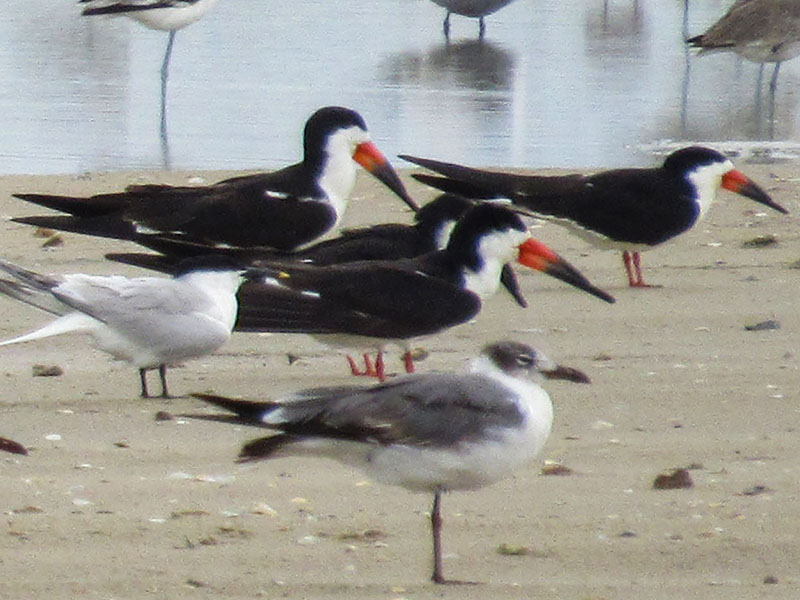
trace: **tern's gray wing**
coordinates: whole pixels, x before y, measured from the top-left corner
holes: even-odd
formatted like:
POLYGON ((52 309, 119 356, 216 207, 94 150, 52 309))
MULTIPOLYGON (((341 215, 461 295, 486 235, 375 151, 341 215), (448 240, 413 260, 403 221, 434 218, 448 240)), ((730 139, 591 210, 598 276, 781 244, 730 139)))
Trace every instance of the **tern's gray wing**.
POLYGON ((119 276, 101 277, 82 275, 68 275, 62 284, 52 290, 53 295, 66 304, 111 326, 125 323, 142 321, 155 324, 161 319, 168 319, 201 311, 210 306, 210 300, 178 280, 162 278, 143 278, 131 279, 119 276))
POLYGON ((417 446, 450 446, 491 436, 493 431, 519 425, 524 418, 508 389, 494 380, 475 374, 429 374, 408 377, 370 388, 330 388, 304 391, 263 419, 289 434, 300 437, 319 436, 375 442, 381 444, 403 444, 417 446))

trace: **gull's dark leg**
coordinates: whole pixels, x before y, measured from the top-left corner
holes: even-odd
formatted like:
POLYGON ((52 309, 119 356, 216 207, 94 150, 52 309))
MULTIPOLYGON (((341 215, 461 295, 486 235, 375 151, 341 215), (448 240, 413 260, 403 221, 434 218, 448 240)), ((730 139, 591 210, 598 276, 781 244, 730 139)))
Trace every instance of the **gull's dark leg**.
POLYGON ((167 368, 165 364, 161 364, 158 368, 162 388, 162 392, 161 397, 164 398, 170 398, 168 391, 166 378, 166 374, 167 368))
POLYGON ((439 584, 446 583, 442 570, 441 536, 442 520, 440 512, 441 492, 437 490, 434 496, 434 500, 431 512, 431 523, 433 542, 433 571, 432 578, 433 582, 439 584))
POLYGON ((146 371, 148 370, 144 368, 140 368, 139 370, 141 389, 140 396, 143 398, 148 398, 150 397, 148 392, 146 371))

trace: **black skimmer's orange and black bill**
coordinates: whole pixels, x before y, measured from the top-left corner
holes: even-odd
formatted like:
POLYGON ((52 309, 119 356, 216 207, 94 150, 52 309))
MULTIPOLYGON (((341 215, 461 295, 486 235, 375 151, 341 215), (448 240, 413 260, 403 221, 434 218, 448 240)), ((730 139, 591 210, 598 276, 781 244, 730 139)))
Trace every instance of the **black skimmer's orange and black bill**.
POLYGON ((499 10, 514 0, 431 0, 436 4, 446 9, 447 13, 443 23, 443 29, 445 36, 449 38, 450 32, 450 20, 451 14, 456 14, 472 18, 477 18, 479 21, 479 37, 483 39, 486 27, 484 17, 499 10))
POLYGON ((88 198, 24 193, 14 194, 18 198, 72 215, 24 217, 14 220, 18 222, 90 235, 146 242, 150 237, 163 237, 211 246, 265 246, 282 250, 291 250, 315 240, 336 226, 344 213, 356 180, 356 162, 394 191, 413 211, 419 208, 406 191, 397 173, 371 140, 363 117, 351 109, 339 107, 326 107, 316 111, 307 121, 303 137, 304 155, 302 161, 278 171, 236 177, 206 186, 135 185, 122 192, 96 195, 88 198))
POLYGON ((703 33, 686 40, 689 45, 701 50, 700 54, 715 52, 733 52, 753 62, 760 63, 776 63, 770 86, 774 92, 781 63, 800 55, 800 3, 795 0, 738 0, 723 16, 703 33))
POLYGON ((35 307, 58 318, 31 333, 0 342, 0 347, 68 333, 83 333, 92 336, 97 346, 117 359, 129 362, 139 369, 142 397, 149 397, 146 374, 148 370, 159 369, 163 397, 168 397, 166 370, 170 364, 210 354, 219 348, 230 338, 237 314, 236 292, 243 281, 243 270, 224 257, 186 259, 173 278, 108 276, 69 274, 57 277, 44 276, 0 259, 0 270, 11 277, 0 281, 0 293, 35 307))
POLYGON ((692 146, 668 154, 661 167, 611 170, 589 175, 537 176, 486 171, 449 163, 403 155, 403 159, 438 173, 444 177, 416 174, 412 177, 436 188, 475 198, 508 198, 516 205, 544 216, 551 217, 594 245, 621 250, 630 287, 647 287, 642 274, 639 252, 662 243, 692 228, 708 211, 720 187, 747 197, 786 215, 788 211, 772 200, 766 192, 735 167, 729 158, 711 148, 692 146))
MULTIPOLYGON (((475 205, 474 201, 458 195, 445 193, 422 206, 415 215, 413 224, 389 223, 343 230, 339 236, 290 252, 283 252, 262 248, 216 248, 213 253, 227 256, 239 264, 257 267, 262 262, 293 261, 322 266, 372 260, 393 260, 416 257, 445 247, 455 223, 466 210, 475 205)), ((191 242, 154 237, 141 242, 161 254, 143 253, 107 253, 106 258, 118 262, 171 274, 182 260, 189 257, 206 255, 210 252, 207 246, 191 242)), ((526 307, 527 303, 521 292, 514 270, 507 264, 501 273, 501 283, 522 307, 526 307)))
POLYGON ((413 361, 407 346, 411 339, 436 333, 468 321, 479 313, 483 300, 494 294, 499 285, 502 268, 512 260, 550 275, 609 302, 615 299, 593 285, 573 267, 545 245, 531 238, 520 216, 510 209, 491 203, 481 203, 467 211, 457 223, 445 248, 412 259, 358 262, 322 267, 297 263, 278 263, 271 267, 262 266, 248 271, 247 280, 239 292, 239 315, 235 330, 264 332, 301 333, 324 336, 326 342, 363 346, 370 341, 380 349, 373 376, 384 379, 382 348, 390 340, 406 346, 404 357, 407 372, 413 371, 413 361))
POLYGON ((206 394, 194 394, 198 398, 229 411, 234 415, 192 415, 208 420, 252 425, 273 429, 277 433, 245 444, 238 458, 242 462, 293 456, 330 457, 360 468, 378 482, 432 494, 433 582, 448 583, 443 573, 441 536, 442 522, 440 507, 442 492, 478 489, 505 478, 532 461, 542 450, 552 427, 553 407, 549 396, 540 384, 545 377, 589 384, 589 378, 577 369, 559 366, 538 350, 518 342, 504 341, 487 346, 466 373, 413 374, 371 387, 342 386, 305 390, 278 402, 253 402, 206 394))

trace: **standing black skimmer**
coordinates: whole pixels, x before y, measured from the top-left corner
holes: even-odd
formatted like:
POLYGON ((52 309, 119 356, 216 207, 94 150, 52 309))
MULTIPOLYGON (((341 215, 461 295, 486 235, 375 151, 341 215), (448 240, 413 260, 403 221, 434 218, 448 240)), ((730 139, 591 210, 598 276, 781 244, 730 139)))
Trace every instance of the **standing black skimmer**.
MULTIPOLYGON (((587 281, 580 273, 549 248, 530 237, 520 216, 507 208, 491 203, 482 203, 468 210, 456 225, 445 248, 413 259, 357 262, 322 267, 297 263, 281 263, 248 271, 248 279, 239 292, 239 315, 235 329, 241 331, 322 334, 328 341, 364 347, 366 338, 379 347, 378 359, 370 375, 383 379, 385 375, 382 354, 383 345, 389 340, 406 345, 404 357, 407 372, 413 372, 413 361, 407 347, 410 339, 435 333, 468 321, 480 312, 482 301, 496 292, 504 265, 512 260, 560 279, 608 302, 614 302, 613 298, 587 281)), ((351 369, 357 370, 351 359, 351 369)))
POLYGON ((734 167, 733 163, 719 152, 705 147, 691 146, 674 152, 667 156, 661 167, 645 169, 623 169, 604 171, 592 175, 534 176, 486 171, 433 160, 407 156, 400 157, 444 176, 413 175, 417 179, 436 188, 478 198, 502 197, 510 199, 514 204, 554 219, 594 245, 621 250, 630 287, 647 287, 642 274, 639 252, 662 243, 692 228, 708 211, 720 186, 786 214, 787 210, 773 201, 767 193, 734 167))
MULTIPOLYGON (((393 260, 416 257, 445 247, 455 223, 466 210, 475 205, 474 201, 458 195, 445 193, 423 206, 415 215, 415 224, 389 223, 343 230, 341 235, 289 253, 262 248, 215 248, 213 253, 227 256, 239 264, 251 266, 278 261, 294 261, 322 266, 369 260, 393 260)), ((208 246, 190 242, 154 237, 139 242, 161 254, 137 253, 107 253, 106 258, 122 263, 173 274, 177 265, 187 257, 207 255, 209 251, 208 246)), ((521 294, 514 270, 507 264, 501 273, 501 283, 523 308, 528 304, 521 294)))
POLYGON ((210 354, 219 348, 230 338, 237 312, 236 293, 243 279, 243 271, 223 257, 187 259, 173 279, 149 277, 135 278, 73 274, 52 278, 29 271, 0 259, 0 269, 14 279, 0 279, 0 292, 56 316, 55 320, 35 331, 0 343, 4 346, 74 332, 91 334, 99 348, 117 359, 128 361, 139 369, 142 397, 148 397, 146 370, 159 369, 163 397, 168 397, 166 370, 169 364, 210 354))
POLYGON ((288 251, 312 241, 335 227, 342 217, 355 183, 357 162, 396 193, 413 211, 418 208, 406 191, 396 172, 370 139, 364 120, 356 111, 340 107, 325 107, 317 111, 309 118, 304 131, 304 156, 301 162, 274 172, 240 176, 201 187, 177 187, 165 185, 132 185, 123 192, 98 195, 86 198, 22 193, 14 196, 73 216, 42 216, 19 218, 17 222, 91 235, 138 241, 158 236, 212 246, 265 246, 288 251))
POLYGON ((488 345, 467 373, 414 374, 372 387, 341 386, 306 390, 278 402, 252 402, 205 394, 194 394, 199 398, 233 413, 238 417, 202 416, 207 419, 255 425, 277 430, 276 434, 249 442, 242 448, 238 461, 243 462, 290 456, 310 456, 331 458, 358 467, 376 481, 434 495, 431 515, 434 583, 459 583, 445 579, 442 566, 440 505, 442 492, 477 489, 501 480, 529 463, 540 453, 550 433, 553 417, 552 401, 540 384, 543 377, 589 383, 588 377, 576 369, 559 366, 529 345, 507 341, 488 345))
POLYGON ((446 9, 447 13, 443 23, 443 29, 445 36, 449 38, 450 28, 450 17, 452 13, 479 19, 479 36, 483 38, 485 31, 485 24, 484 17, 499 10, 514 0, 431 0, 436 4, 446 9))
POLYGON ((701 49, 701 54, 717 51, 734 52, 750 61, 763 64, 768 62, 775 63, 770 89, 774 92, 781 63, 800 55, 800 3, 795 0, 739 0, 715 23, 702 34, 688 39, 687 43, 691 46, 701 49))

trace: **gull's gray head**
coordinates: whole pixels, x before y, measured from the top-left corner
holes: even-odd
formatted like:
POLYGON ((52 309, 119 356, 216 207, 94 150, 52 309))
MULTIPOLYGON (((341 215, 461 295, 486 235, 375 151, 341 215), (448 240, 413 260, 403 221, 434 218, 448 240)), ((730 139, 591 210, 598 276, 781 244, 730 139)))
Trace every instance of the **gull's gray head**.
POLYGON ((563 379, 580 383, 590 383, 589 377, 579 370, 569 367, 558 365, 542 352, 526 344, 513 341, 499 341, 485 347, 482 354, 500 371, 511 376, 523 376, 538 373, 549 379, 563 379))

